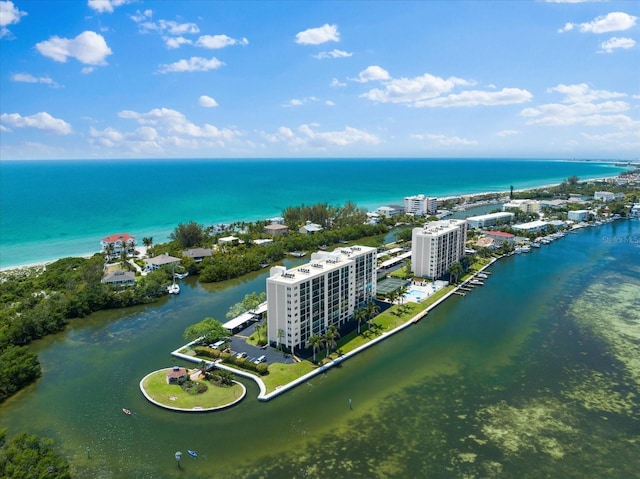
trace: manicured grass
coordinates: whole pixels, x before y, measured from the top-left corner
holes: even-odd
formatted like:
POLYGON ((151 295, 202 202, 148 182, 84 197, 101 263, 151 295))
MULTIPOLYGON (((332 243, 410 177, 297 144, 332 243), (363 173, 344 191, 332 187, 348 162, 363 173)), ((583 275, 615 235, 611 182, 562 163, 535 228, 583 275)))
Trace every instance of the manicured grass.
POLYGON ((261 377, 267 389, 267 392, 272 392, 278 387, 286 384, 316 369, 317 367, 309 361, 303 361, 290 364, 275 363, 269 364, 269 374, 261 377))
POLYGON ((167 384, 166 379, 166 370, 162 370, 154 373, 145 379, 143 386, 146 393, 155 401, 166 406, 187 409, 192 409, 199 406, 204 409, 224 406, 233 402, 242 395, 242 387, 234 382, 233 386, 225 387, 216 386, 207 381, 203 381, 208 386, 208 390, 201 394, 191 395, 182 390, 180 386, 176 384, 167 384))

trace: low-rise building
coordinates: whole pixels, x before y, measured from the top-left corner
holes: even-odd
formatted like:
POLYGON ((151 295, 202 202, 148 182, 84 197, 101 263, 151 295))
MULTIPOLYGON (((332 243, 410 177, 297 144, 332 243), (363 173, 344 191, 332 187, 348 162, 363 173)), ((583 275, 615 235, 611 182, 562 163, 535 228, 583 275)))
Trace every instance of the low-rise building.
POLYGON ((306 224, 299 228, 299 232, 302 234, 311 235, 322 231, 324 229, 321 225, 310 222, 312 221, 307 221, 306 224))
POLYGON ((225 236, 227 237, 222 237, 218 239, 217 244, 220 246, 235 246, 239 245, 240 241, 238 237, 232 236, 225 236))
POLYGON ((473 229, 476 228, 484 228, 497 225, 498 224, 506 224, 511 222, 515 216, 515 214, 511 212, 497 212, 488 214, 468 217, 466 220, 469 227, 473 229))
POLYGON ((386 217, 390 217, 402 214, 404 211, 404 207, 395 205, 388 205, 382 206, 376 209, 376 214, 377 213, 381 216, 386 217))
POLYGON ((594 193, 594 198, 595 200, 599 200, 605 202, 609 202, 614 200, 616 196, 614 193, 605 191, 598 191, 594 193))
POLYGON ((178 384, 188 379, 187 369, 176 366, 166 372, 166 382, 169 384, 178 384))
POLYGON ((581 209, 583 210, 573 210, 568 212, 568 220, 580 222, 588 220, 590 214, 589 210, 585 210, 581 209))
POLYGON ((635 203, 632 207, 630 211, 630 214, 635 217, 640 217, 640 203, 635 203))
POLYGON ((467 224, 465 220, 453 219, 449 220, 443 220, 426 223, 423 227, 414 228, 412 232, 412 240, 411 263, 412 269, 416 276, 424 278, 436 279, 447 273, 449 267, 461 259, 465 253, 467 224))
POLYGON ((516 209, 521 211, 525 213, 536 213, 540 211, 541 206, 539 201, 528 199, 515 199, 503 204, 503 211, 507 211, 511 209, 516 209))
POLYGON ((540 220, 524 223, 513 225, 513 229, 516 230, 530 233, 545 230, 549 226, 548 222, 540 220))
POLYGON ((494 240, 494 243, 506 243, 513 244, 515 241, 515 235, 506 232, 496 231, 485 231, 485 236, 490 238, 494 240))

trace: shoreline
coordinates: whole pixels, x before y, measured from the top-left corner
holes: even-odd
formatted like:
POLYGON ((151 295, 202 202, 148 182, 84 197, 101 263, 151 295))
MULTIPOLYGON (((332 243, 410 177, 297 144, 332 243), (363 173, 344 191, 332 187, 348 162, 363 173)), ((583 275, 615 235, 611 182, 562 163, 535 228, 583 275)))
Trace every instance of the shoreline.
MULTIPOLYGON (((88 252, 62 256, 58 256, 48 259, 0 267, 0 273, 6 273, 15 270, 23 270, 33 268, 44 267, 61 259, 72 257, 89 258, 101 250, 97 250, 92 253, 88 252)), ((493 195, 508 195, 510 191, 495 191, 491 191, 464 193, 458 193, 452 195, 437 197, 441 199, 466 198, 476 196, 493 195)), ((525 188, 515 189, 513 191, 518 193, 545 188, 558 186, 562 183, 550 183, 537 186, 533 186, 525 188)), ((604 181, 611 178, 617 178, 619 174, 616 175, 585 179, 578 182, 582 183, 592 181, 604 181)), ((235 222, 240 222, 244 221, 251 222, 261 220, 236 219, 235 222)), ((164 239, 168 241, 168 233, 164 239)), ((382 203, 377 203, 379 207, 383 205, 382 203)), ((139 235, 141 237, 145 234, 143 233, 139 235)), ((367 207, 358 205, 360 207, 367 207)))

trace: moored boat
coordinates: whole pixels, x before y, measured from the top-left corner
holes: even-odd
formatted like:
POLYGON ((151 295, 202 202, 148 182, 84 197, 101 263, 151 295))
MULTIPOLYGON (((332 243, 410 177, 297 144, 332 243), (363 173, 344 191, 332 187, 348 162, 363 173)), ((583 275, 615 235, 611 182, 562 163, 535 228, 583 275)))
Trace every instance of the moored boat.
POLYGON ((132 414, 131 411, 125 408, 122 408, 123 413, 127 415, 131 415, 132 414))

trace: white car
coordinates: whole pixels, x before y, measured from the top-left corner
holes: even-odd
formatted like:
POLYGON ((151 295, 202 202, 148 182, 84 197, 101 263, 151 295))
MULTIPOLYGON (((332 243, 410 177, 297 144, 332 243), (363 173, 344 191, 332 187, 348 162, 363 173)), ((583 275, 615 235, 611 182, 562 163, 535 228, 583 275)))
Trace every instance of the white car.
POLYGON ((245 358, 247 357, 247 353, 245 352, 240 352, 236 354, 236 358, 240 359, 245 358))
POLYGON ((263 362, 266 362, 266 357, 267 356, 263 355, 259 357, 254 361, 255 364, 259 364, 263 362))

